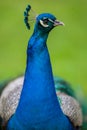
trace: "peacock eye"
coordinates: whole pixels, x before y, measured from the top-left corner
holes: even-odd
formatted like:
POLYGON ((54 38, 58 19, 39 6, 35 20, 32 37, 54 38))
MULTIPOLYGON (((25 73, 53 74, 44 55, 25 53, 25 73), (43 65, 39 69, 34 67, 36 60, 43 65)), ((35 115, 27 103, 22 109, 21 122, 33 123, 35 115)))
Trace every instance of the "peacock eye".
POLYGON ((47 28, 45 27, 49 27, 49 23, 48 25, 49 19, 47 18, 42 18, 44 19, 40 20, 40 24, 44 27, 47 28))
POLYGON ((48 24, 48 20, 49 22, 48 18, 44 18, 46 19, 43 19, 43 24, 48 24))

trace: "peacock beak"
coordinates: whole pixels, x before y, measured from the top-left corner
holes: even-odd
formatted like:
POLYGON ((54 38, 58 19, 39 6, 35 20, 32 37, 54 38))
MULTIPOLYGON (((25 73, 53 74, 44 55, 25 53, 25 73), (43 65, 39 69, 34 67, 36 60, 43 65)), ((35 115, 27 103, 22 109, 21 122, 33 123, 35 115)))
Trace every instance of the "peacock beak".
POLYGON ((62 22, 58 20, 55 20, 54 23, 54 27, 57 26, 61 25, 62 26, 66 25, 62 22))

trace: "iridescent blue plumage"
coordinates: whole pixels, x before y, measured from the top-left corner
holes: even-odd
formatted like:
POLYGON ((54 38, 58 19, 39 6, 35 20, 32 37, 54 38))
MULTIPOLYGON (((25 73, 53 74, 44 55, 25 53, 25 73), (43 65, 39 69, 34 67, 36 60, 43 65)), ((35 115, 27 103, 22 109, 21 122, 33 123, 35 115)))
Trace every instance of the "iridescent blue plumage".
POLYGON ((69 120, 63 113, 58 102, 55 90, 53 76, 51 64, 46 42, 48 37, 49 32, 55 27, 54 25, 56 21, 56 20, 55 16, 45 13, 47 14, 42 14, 37 17, 33 35, 31 37, 28 44, 27 51, 27 63, 26 67, 25 76, 23 87, 19 103, 15 113, 10 119, 8 123, 7 130, 33 130, 31 129, 40 130, 73 130, 73 127, 69 120))
POLYGON ((47 44, 46 44, 49 33, 55 26, 60 25, 59 20, 57 24, 57 22, 56 17, 51 14, 49 14, 45 13, 47 14, 43 14, 39 15, 36 19, 36 22, 33 34, 30 39, 28 43, 27 52, 27 62, 26 66, 25 77, 22 91, 19 103, 15 113, 14 114, 10 119, 8 122, 7 130, 33 130, 31 129, 38 130, 74 130, 74 129, 71 123, 68 118, 64 115, 60 107, 56 94, 54 84, 53 76, 49 53, 47 48, 47 44))

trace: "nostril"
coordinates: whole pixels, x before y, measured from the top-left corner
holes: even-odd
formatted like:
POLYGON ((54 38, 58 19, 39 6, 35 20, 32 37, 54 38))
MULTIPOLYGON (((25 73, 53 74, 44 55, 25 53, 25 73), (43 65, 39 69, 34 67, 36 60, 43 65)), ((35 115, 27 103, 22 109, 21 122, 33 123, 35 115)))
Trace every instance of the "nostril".
POLYGON ((64 26, 64 23, 58 20, 55 20, 54 25, 55 26, 61 25, 64 26))

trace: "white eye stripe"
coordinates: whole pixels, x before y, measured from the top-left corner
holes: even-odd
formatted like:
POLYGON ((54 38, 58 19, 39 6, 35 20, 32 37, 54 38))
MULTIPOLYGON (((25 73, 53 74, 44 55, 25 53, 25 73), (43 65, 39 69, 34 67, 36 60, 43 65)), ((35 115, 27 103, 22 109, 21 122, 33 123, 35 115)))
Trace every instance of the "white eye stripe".
MULTIPOLYGON (((53 23, 55 22, 51 19, 47 19, 51 22, 53 23)), ((44 19, 46 19, 45 17, 44 19)))
POLYGON ((54 23, 54 21, 50 19, 48 19, 50 22, 54 23))
POLYGON ((40 20, 40 24, 44 27, 49 27, 49 25, 45 24, 44 24, 42 20, 40 20))

